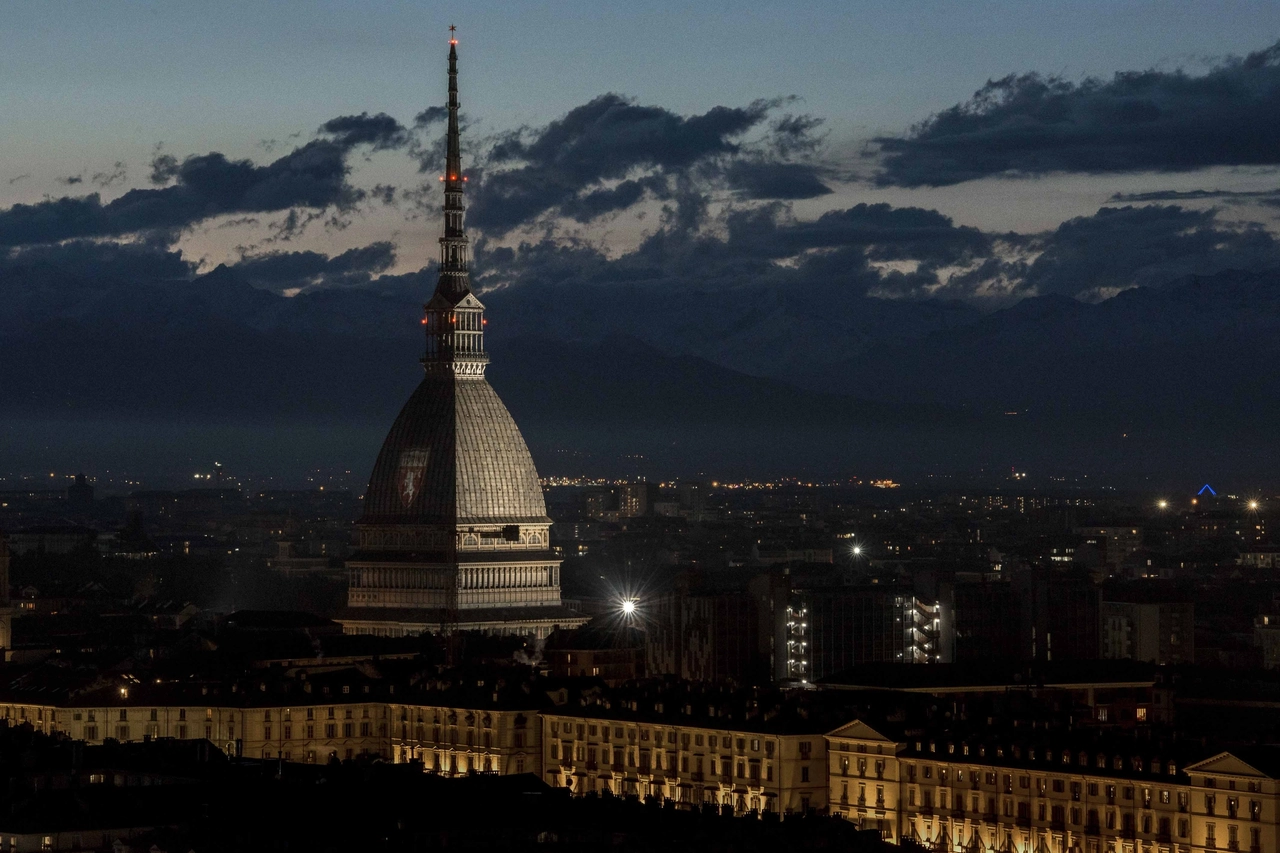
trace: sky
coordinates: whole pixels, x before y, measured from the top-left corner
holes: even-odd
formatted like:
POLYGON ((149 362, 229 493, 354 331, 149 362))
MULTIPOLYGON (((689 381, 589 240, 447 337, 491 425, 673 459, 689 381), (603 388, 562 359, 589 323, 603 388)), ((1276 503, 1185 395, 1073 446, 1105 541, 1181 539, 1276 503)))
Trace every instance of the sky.
MULTIPOLYGON (((434 285, 449 25, 457 25, 472 282, 491 309, 489 336, 548 335, 591 348, 618 334, 652 346, 651 361, 690 355, 746 376, 894 401, 894 394, 961 408, 975 382, 990 385, 981 406, 999 414, 1055 399, 1073 405, 1090 383, 1123 389, 1104 358, 1072 392, 1039 387, 1053 351, 1033 371, 1016 341, 1037 335, 1035 311, 1009 314, 1032 297, 1096 310, 1099 339, 1068 309, 1057 326, 1085 358, 1134 328, 1164 337, 1129 341, 1154 382, 1200 325, 1224 336, 1257 319, 1259 341, 1280 338, 1269 326, 1280 260, 1280 5, 1273 2, 871 2, 749 3, 395 2, 51 3, 11 0, 0 38, 0 364, 30 364, 31 376, 0 375, 0 387, 25 388, 22 409, 36 419, 118 405, 150 382, 149 417, 205 416, 239 362, 213 367, 205 355, 233 338, 280 364, 286 394, 246 369, 244 411, 313 419, 331 384, 316 358, 341 352, 355 388, 384 344, 416 349, 417 310, 434 285), (1198 324, 1196 277, 1225 276, 1211 323, 1198 324), (158 377, 159 368, 182 364, 209 375, 158 377), (890 387, 875 382, 898 364, 914 370, 890 387), (1010 345, 999 364, 982 361, 997 343, 1010 345), (294 361, 268 349, 290 339, 294 361), (199 384, 207 400, 181 398, 199 384)), ((398 362, 408 383, 418 376, 413 352, 398 362)), ((1228 405, 1256 410, 1247 386, 1228 405)), ((1115 418, 1130 418, 1130 400, 1115 399, 1115 418)))
MULTIPOLYGON (((1181 173, 1058 174, 1027 181, 987 177, 941 188, 873 185, 863 179, 875 166, 864 157, 868 140, 901 135, 939 111, 965 101, 988 80, 1031 71, 1075 81, 1132 70, 1203 72, 1227 58, 1261 50, 1280 37, 1280 7, 1273 3, 924 3, 469 3, 460 8, 423 2, 174 4, 106 1, 89 4, 9 3, 0 40, 1 114, 0 208, 96 190, 106 201, 132 188, 148 188, 149 164, 158 151, 181 158, 214 151, 263 163, 314 137, 317 128, 335 116, 385 113, 404 123, 444 98, 443 49, 448 23, 459 26, 464 110, 470 122, 468 142, 522 126, 539 128, 607 92, 686 116, 772 98, 795 97, 785 110, 821 118, 819 159, 856 180, 826 180, 830 195, 792 202, 801 218, 860 202, 931 207, 978 229, 1034 233, 1095 210, 1117 191, 1271 188, 1268 174, 1234 164, 1181 173)), ((342 228, 316 229, 295 244, 332 253, 386 239, 398 244, 395 272, 416 269, 428 260, 434 223, 412 211, 364 207, 342 228)), ((208 268, 262 243, 258 228, 184 222, 183 253, 208 268)), ((397 152, 361 152, 350 160, 354 184, 403 186, 417 178, 412 163, 397 152)), ((632 246, 648 232, 640 223, 616 220, 589 232, 616 252, 632 246)))

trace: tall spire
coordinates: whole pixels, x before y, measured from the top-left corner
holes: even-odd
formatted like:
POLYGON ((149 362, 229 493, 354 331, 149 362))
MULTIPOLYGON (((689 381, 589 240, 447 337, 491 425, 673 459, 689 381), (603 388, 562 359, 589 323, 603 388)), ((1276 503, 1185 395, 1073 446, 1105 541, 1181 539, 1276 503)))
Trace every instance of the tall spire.
POLYGON ((461 169, 458 90, 457 81, 457 40, 452 35, 457 29, 451 25, 448 73, 448 118, 445 172, 441 177, 444 187, 444 226, 440 241, 439 275, 435 293, 426 306, 423 323, 426 327, 427 349, 423 364, 430 374, 442 372, 460 378, 482 378, 489 359, 483 348, 484 306, 471 292, 468 265, 469 243, 464 227, 464 192, 466 181, 461 169))
POLYGON ((444 184, 444 230, 439 242, 441 247, 440 270, 437 293, 457 299, 470 290, 468 270, 468 242, 463 225, 465 208, 463 200, 466 179, 461 170, 458 91, 457 78, 457 40, 452 36, 456 29, 451 25, 448 71, 448 117, 445 173, 442 177, 444 184))

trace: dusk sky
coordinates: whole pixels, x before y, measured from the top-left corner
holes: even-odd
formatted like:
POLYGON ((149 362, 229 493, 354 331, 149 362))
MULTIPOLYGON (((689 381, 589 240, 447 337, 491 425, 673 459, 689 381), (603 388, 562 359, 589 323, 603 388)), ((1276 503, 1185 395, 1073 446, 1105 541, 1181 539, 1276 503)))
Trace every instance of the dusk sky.
MULTIPOLYGON (((1280 7, 1273 3, 915 3, 675 4, 471 3, 460 9, 431 3, 249 3, 181 4, 105 2, 73 6, 9 3, 0 44, 4 156, 0 207, 98 191, 105 203, 132 188, 150 188, 150 163, 158 151, 178 159, 213 152, 265 164, 314 138, 318 127, 337 116, 384 113, 410 127, 416 114, 444 101, 443 48, 448 23, 457 24, 462 54, 462 97, 469 145, 520 126, 539 128, 607 92, 689 117, 719 106, 743 108, 760 99, 797 98, 772 113, 806 114, 822 121, 802 159, 821 166, 830 195, 789 201, 800 218, 863 201, 936 208, 964 226, 1032 233, 1096 211, 1113 193, 1161 190, 1266 190, 1277 186, 1268 164, 1209 163, 1176 174, 1135 166, 1093 176, 1087 169, 1051 171, 1032 181, 993 177, 933 189, 871 185, 878 161, 864 148, 873 138, 902 136, 931 115, 966 100, 988 80, 1032 71, 1073 82, 1147 68, 1193 75, 1267 47, 1280 36, 1280 7)), ((422 182, 404 149, 364 150, 347 158, 354 187, 395 186, 400 194, 392 207, 368 201, 351 208, 346 229, 313 225, 290 245, 332 254, 383 239, 396 243, 396 272, 419 268, 427 258, 436 221, 420 217, 403 194, 422 182)), ((236 257, 236 247, 265 251, 262 228, 274 217, 228 226, 229 215, 185 221, 177 246, 203 269, 236 257)), ((648 226, 629 215, 576 226, 616 252, 630 247, 648 226)), ((1259 206, 1235 204, 1225 217, 1272 221, 1259 206)), ((713 205, 734 200, 723 192, 713 195, 713 205)))
MULTIPOLYGON (((544 418, 543 448, 566 448, 564 413, 609 412, 620 424, 661 412, 680 435, 703 413, 737 426, 794 387, 892 406, 939 405, 953 412, 1037 412, 1069 438, 1127 460, 1132 442, 1111 447, 1087 429, 1128 440, 1135 415, 1178 434, 1150 438, 1144 470, 1165 470, 1194 451, 1246 467, 1237 439, 1272 457, 1263 409, 1280 407, 1262 349, 1246 374, 1226 368, 1237 346, 1273 347, 1280 283, 1280 7, 1278 3, 1069 3, 516 4, 504 3, 7 3, 0 43, 0 356, 17 413, 4 421, 15 466, 57 461, 66 441, 33 450, 32 436, 105 437, 104 418, 116 419, 115 446, 138 446, 132 423, 165 424, 184 456, 213 452, 184 446, 187 426, 270 418, 321 431, 343 417, 378 435, 419 371, 421 305, 435 285, 449 24, 457 26, 472 284, 489 306, 489 339, 532 358, 496 358, 493 376, 523 424, 544 418), (595 377, 591 397, 552 404, 553 378, 600 359, 624 372, 595 377), (1235 438, 1189 432, 1188 417, 1224 430, 1223 411, 1240 420, 1235 438), (614 364, 612 335, 629 339, 630 364, 614 364), (704 391, 713 384, 737 395, 712 406, 704 391), (550 339, 583 352, 534 346, 520 336, 550 339), (690 355, 704 361, 674 380, 690 355), (1217 275, 1231 286, 1196 290, 1217 275)), ((805 404, 855 466, 860 447, 821 397, 805 404)), ((585 424, 582 434, 626 458, 635 439, 585 424)), ((994 440, 973 465, 1018 465, 1025 456, 994 440)), ((362 469, 376 444, 362 431, 341 464, 362 469)), ((322 436, 297 445, 298 466, 331 452, 322 436)), ((74 456, 87 469, 107 458, 86 446, 74 456)), ((920 413, 895 410, 882 423, 911 423, 920 413)), ((270 430, 239 444, 288 441, 270 430)), ((895 459, 897 433, 887 427, 886 459, 895 459)), ((768 434, 761 447, 795 446, 768 434)))

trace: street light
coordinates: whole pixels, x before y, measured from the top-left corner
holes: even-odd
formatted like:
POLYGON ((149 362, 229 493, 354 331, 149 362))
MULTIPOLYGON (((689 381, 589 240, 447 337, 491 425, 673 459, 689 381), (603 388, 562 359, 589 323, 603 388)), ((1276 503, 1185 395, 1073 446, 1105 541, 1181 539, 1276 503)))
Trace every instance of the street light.
POLYGON ((634 615, 637 606, 634 600, 629 599, 622 602, 622 611, 624 615, 629 616, 634 615))

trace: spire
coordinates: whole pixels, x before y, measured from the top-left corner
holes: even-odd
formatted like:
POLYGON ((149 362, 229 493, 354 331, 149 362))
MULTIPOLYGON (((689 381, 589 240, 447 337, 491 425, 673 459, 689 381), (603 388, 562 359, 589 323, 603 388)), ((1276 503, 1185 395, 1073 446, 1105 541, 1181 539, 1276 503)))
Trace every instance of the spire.
POLYGON ((443 229, 440 241, 439 275, 435 293, 425 308, 423 323, 426 327, 427 349, 423 364, 429 373, 444 372, 459 378, 482 378, 489 359, 483 348, 484 306, 471 292, 468 266, 469 242, 464 229, 464 194, 466 178, 461 169, 458 90, 457 81, 457 40, 452 36, 457 29, 451 25, 448 73, 448 117, 445 173, 440 177, 444 185, 443 229))
POLYGON ((456 27, 451 26, 448 71, 448 116, 445 173, 442 177, 444 185, 444 230, 441 238, 440 275, 436 292, 456 300, 470 290, 468 271, 468 243, 463 224, 465 207, 463 201, 466 179, 461 169, 458 90, 457 79, 457 40, 453 36, 456 27))

